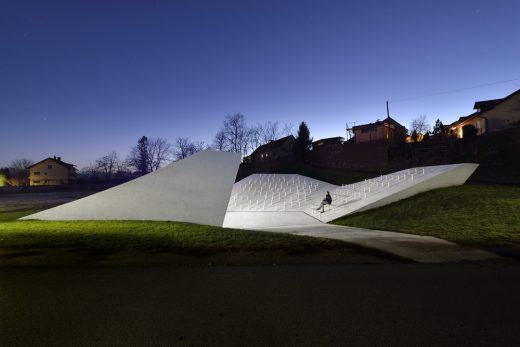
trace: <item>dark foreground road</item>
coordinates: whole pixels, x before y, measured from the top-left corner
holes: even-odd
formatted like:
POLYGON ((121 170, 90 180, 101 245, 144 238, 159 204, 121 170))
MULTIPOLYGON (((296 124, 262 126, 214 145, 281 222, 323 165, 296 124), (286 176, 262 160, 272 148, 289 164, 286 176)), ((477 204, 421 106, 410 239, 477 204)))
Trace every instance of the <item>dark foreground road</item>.
POLYGON ((520 346, 520 269, 519 265, 424 265, 391 264, 375 265, 248 267, 208 267, 186 268, 179 267, 75 268, 0 268, 0 346, 119 346, 194 345, 270 345, 318 346, 322 345, 467 346, 520 346))

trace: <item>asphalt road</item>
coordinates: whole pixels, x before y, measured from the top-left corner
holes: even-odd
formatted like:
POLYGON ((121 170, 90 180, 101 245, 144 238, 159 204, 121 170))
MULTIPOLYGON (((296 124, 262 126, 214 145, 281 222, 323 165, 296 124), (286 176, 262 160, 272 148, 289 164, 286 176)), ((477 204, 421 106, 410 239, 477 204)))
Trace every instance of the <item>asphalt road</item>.
POLYGON ((94 191, 65 191, 61 192, 27 192, 5 193, 0 194, 0 212, 16 211, 26 209, 45 209, 79 199, 94 193, 94 191))
POLYGON ((313 346, 332 345, 455 346, 520 346, 520 266, 511 264, 457 265, 380 264, 382 265, 222 267, 122 267, 0 268, 0 346, 97 346, 224 345, 228 346, 275 345, 313 346))

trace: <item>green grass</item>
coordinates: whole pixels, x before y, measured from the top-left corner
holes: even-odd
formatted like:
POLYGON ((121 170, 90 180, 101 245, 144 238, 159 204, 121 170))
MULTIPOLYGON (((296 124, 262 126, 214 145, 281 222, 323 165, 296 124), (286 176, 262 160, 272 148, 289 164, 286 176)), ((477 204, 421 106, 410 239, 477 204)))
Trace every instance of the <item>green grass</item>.
POLYGON ((520 246, 520 187, 487 185, 465 185, 457 187, 453 187, 435 190, 376 209, 338 219, 332 222, 335 224, 374 229, 395 231, 413 234, 434 236, 455 242, 459 244, 478 247, 486 247, 520 246))
POLYGON ((0 222, 13 221, 24 216, 32 214, 38 212, 38 210, 25 210, 23 211, 18 211, 0 212, 0 222))
POLYGON ((229 229, 203 225, 175 222, 145 221, 18 221, 14 220, 35 211, 0 213, 0 249, 68 248, 77 249, 89 249, 113 251, 158 251, 173 252, 179 254, 201 255, 235 251, 244 252, 282 251, 286 254, 306 254, 335 249, 349 249, 355 252, 370 254, 371 251, 340 241, 297 236, 285 234, 229 229))

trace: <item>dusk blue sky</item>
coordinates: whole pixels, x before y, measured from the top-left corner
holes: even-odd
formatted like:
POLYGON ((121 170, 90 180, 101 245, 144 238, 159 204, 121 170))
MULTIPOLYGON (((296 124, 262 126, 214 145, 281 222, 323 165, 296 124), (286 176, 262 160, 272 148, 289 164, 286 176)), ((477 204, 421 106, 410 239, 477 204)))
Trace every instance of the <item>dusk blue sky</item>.
POLYGON ((80 168, 115 149, 124 158, 140 136, 163 137, 173 142, 177 136, 210 143, 226 115, 242 112, 250 125, 272 121, 293 123, 295 132, 300 121, 307 121, 314 139, 345 135, 345 122, 367 123, 386 118, 386 100, 390 101, 390 115, 407 127, 413 118, 425 113, 431 125, 438 117, 446 124, 471 113, 474 101, 503 97, 520 88, 519 1, 268 1, 91 1, 0 1, 0 166, 7 166, 12 159, 27 158, 38 161, 54 154, 80 168), (512 81, 454 92, 449 91, 507 80, 512 81))

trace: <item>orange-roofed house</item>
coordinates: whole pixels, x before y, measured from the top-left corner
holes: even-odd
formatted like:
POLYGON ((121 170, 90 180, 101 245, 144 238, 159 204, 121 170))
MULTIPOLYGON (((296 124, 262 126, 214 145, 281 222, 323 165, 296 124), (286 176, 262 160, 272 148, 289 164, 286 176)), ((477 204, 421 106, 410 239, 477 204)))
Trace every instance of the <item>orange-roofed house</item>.
POLYGON ((367 124, 355 126, 352 129, 354 133, 355 143, 367 142, 371 141, 382 140, 386 140, 390 138, 396 130, 400 129, 406 132, 406 128, 389 116, 383 120, 379 120, 374 123, 367 124))
POLYGON ((60 157, 53 156, 53 158, 49 157, 29 167, 29 182, 30 186, 52 186, 69 184, 75 179, 76 173, 75 165, 63 162, 60 157))

